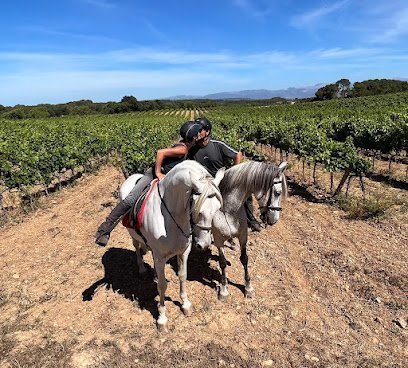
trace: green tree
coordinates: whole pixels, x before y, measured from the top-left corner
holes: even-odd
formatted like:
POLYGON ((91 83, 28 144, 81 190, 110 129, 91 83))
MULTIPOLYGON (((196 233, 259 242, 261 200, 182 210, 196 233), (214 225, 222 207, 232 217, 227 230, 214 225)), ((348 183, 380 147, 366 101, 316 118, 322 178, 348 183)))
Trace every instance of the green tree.
POLYGON ((350 95, 350 91, 351 85, 350 80, 346 79, 340 79, 335 83, 337 87, 337 97, 344 98, 349 97, 350 95))
POLYGON ((26 118, 26 111, 23 109, 25 108, 17 107, 19 108, 14 108, 11 110, 3 114, 3 117, 11 119, 22 119, 26 118))
POLYGON ((319 88, 315 94, 317 99, 320 100, 327 100, 335 98, 337 96, 338 88, 336 84, 329 84, 325 86, 320 88, 319 88))
POLYGON ((121 101, 122 104, 126 106, 125 110, 126 109, 128 111, 139 111, 139 103, 135 97, 133 96, 124 96, 121 101))
POLYGON ((30 109, 27 113, 27 117, 32 118, 46 118, 50 116, 48 109, 44 106, 40 106, 30 109))

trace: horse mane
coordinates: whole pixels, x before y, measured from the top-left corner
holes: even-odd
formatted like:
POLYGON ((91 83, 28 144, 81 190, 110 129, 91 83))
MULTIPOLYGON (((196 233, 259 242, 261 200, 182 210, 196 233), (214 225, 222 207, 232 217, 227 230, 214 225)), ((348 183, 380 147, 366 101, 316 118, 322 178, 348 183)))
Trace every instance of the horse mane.
POLYGON ((287 179, 284 173, 282 171, 282 196, 283 200, 286 200, 288 196, 288 188, 287 179))
POLYGON ((262 191, 265 192, 270 189, 273 185, 274 180, 280 172, 279 168, 275 165, 271 163, 252 161, 248 161, 232 167, 226 171, 224 177, 219 186, 222 193, 228 192, 238 187, 238 186, 242 188, 247 192, 253 193, 262 191))
POLYGON ((195 208, 192 208, 191 212, 194 216, 198 216, 201 210, 203 204, 206 198, 212 193, 214 193, 217 198, 219 199, 221 204, 221 209, 223 206, 223 199, 221 194, 219 190, 213 182, 212 183, 213 178, 210 176, 209 178, 207 177, 201 181, 205 181, 205 183, 203 189, 198 198, 194 207, 195 208))

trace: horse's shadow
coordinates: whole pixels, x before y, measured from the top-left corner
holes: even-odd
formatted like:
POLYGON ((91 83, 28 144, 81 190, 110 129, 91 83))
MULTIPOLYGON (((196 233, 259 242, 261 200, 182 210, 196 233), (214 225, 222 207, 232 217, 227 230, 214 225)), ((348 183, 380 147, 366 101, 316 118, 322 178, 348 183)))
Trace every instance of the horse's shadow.
MULTIPOLYGON (((188 258, 187 267, 187 281, 196 281, 200 283, 213 289, 216 289, 217 285, 217 282, 220 282, 221 278, 220 272, 210 267, 210 261, 213 260, 218 261, 218 256, 213 254, 210 249, 204 251, 198 250, 194 247, 192 247, 190 254, 188 258)), ((176 273, 178 272, 178 268, 177 257, 173 257, 168 262, 175 272, 176 273)))
MULTIPOLYGON (((98 280, 82 292, 83 301, 90 301, 100 287, 104 286, 122 295, 126 298, 138 304, 140 309, 148 310, 156 320, 158 316, 157 302, 154 300, 158 296, 157 285, 154 279, 154 269, 148 264, 144 262, 147 272, 143 276, 138 273, 137 261, 135 251, 119 248, 111 248, 102 256, 102 263, 104 267, 105 273, 104 277, 98 280)), ((221 273, 210 266, 210 260, 218 261, 218 255, 212 254, 211 250, 203 251, 198 251, 193 248, 188 259, 188 264, 187 277, 189 281, 196 281, 215 290, 217 289, 217 283, 220 283, 221 277, 221 273)), ((178 269, 177 258, 174 257, 168 262, 176 273, 178 269)), ((229 280, 230 285, 234 286, 244 292, 244 286, 235 283, 229 280)), ((182 304, 178 301, 174 301, 170 298, 166 296, 166 300, 172 302, 180 308, 182 304)))
MULTIPOLYGON (((211 260, 219 262, 219 256, 212 253, 211 248, 204 251, 198 250, 194 247, 193 247, 188 259, 187 270, 187 280, 192 281, 196 281, 217 291, 218 286, 221 282, 221 275, 219 270, 211 267, 210 262, 211 260)), ((229 285, 236 287, 245 295, 245 286, 228 279, 229 285)), ((170 259, 169 263, 176 273, 178 272, 177 258, 175 257, 170 259)), ((232 265, 227 261, 229 266, 232 265)))
MULTIPOLYGON (((136 253, 130 250, 119 248, 111 248, 102 256, 102 263, 104 267, 105 273, 103 278, 95 282, 82 293, 83 301, 91 301, 97 290, 102 286, 117 292, 135 303, 138 303, 140 309, 148 310, 156 320, 158 316, 157 302, 154 300, 158 294, 157 285, 154 281, 154 271, 151 266, 145 263, 147 272, 142 277, 138 272, 136 253)), ((173 302, 177 305, 181 306, 179 302, 173 302)), ((169 297, 165 300, 171 300, 169 297)))

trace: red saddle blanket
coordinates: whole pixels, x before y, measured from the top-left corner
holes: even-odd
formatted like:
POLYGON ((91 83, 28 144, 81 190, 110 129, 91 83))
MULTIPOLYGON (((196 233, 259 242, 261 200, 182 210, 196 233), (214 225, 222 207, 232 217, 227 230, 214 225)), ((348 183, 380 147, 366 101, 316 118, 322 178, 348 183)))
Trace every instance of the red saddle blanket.
POLYGON ((123 226, 124 226, 128 228, 133 228, 138 231, 141 227, 144 213, 146 206, 146 204, 154 188, 158 181, 158 179, 154 179, 151 183, 148 191, 145 196, 139 209, 137 210, 136 208, 138 205, 139 200, 136 201, 134 210, 136 215, 135 220, 134 227, 132 226, 131 219, 130 211, 123 216, 122 222, 123 226))

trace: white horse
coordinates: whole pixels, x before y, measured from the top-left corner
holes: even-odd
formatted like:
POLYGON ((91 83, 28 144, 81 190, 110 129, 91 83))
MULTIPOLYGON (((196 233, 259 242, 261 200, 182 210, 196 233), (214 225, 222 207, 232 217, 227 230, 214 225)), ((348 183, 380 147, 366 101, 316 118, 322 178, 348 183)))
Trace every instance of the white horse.
MULTIPOLYGON (((160 299, 158 306, 159 316, 157 322, 159 330, 165 331, 168 319, 166 315, 165 302, 165 294, 167 286, 165 275, 165 263, 174 256, 178 257, 178 274, 180 282, 180 297, 182 301, 182 310, 186 315, 190 315, 192 305, 187 296, 186 289, 187 261, 193 239, 198 248, 205 249, 211 244, 211 236, 212 220, 215 214, 222 206, 223 202, 218 186, 224 175, 224 170, 220 170, 214 180, 202 165, 194 161, 187 160, 174 167, 152 190, 147 202, 140 229, 141 236, 133 229, 128 229, 136 249, 139 269, 139 273, 145 273, 145 269, 140 252, 145 246, 151 250, 158 281, 158 291, 160 299)), ((127 196, 141 175, 136 173, 128 178, 120 188, 119 194, 121 201, 127 196)))
POLYGON ((238 237, 241 252, 240 259, 244 268, 245 284, 245 297, 252 298, 253 290, 248 270, 248 258, 246 250, 248 234, 247 218, 245 213, 244 204, 246 200, 250 195, 254 194, 259 204, 261 213, 261 217, 265 223, 272 225, 278 221, 282 207, 281 206, 282 198, 286 197, 287 191, 287 185, 284 173, 283 173, 288 163, 284 162, 277 166, 268 163, 249 161, 232 167, 226 171, 223 179, 220 185, 220 189, 223 197, 224 205, 222 210, 217 212, 213 220, 213 227, 214 245, 218 248, 219 254, 219 262, 222 273, 221 278, 221 283, 218 295, 221 300, 228 296, 228 283, 226 275, 226 267, 228 263, 225 257, 224 248, 224 242, 233 238, 238 237))

